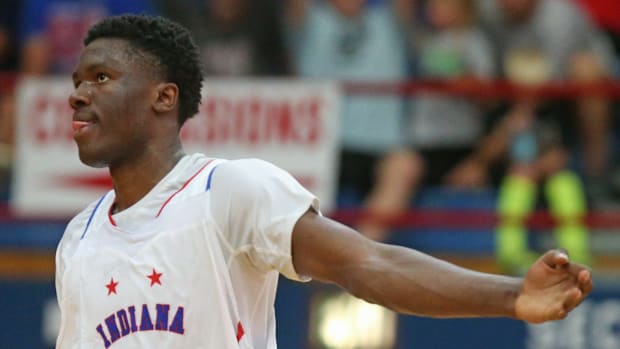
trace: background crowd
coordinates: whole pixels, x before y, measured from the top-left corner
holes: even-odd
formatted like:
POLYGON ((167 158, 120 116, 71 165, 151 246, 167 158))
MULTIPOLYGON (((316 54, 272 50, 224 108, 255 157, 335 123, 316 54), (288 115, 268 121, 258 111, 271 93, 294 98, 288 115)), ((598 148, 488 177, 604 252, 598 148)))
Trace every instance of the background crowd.
MULTIPOLYGON (((612 81, 620 77, 620 2, 611 0, 172 0, 4 0, 0 2, 0 85, 0 200, 7 200, 10 194, 11 163, 13 155, 14 95, 10 83, 16 75, 70 75, 82 45, 81 38, 89 26, 105 16, 127 13, 161 14, 186 25, 195 37, 207 77, 320 77, 352 82, 451 80, 453 89, 465 89, 500 80, 521 85, 553 83, 584 84, 612 81)), ((620 170, 615 167, 618 157, 617 101, 603 94, 582 94, 560 99, 521 95, 506 98, 421 92, 413 95, 349 95, 342 106, 339 193, 368 209, 371 214, 357 226, 361 232, 374 239, 387 239, 390 219, 414 204, 419 189, 437 185, 458 190, 497 189, 497 211, 502 218, 497 229, 497 256, 506 270, 515 271, 530 261, 524 220, 542 201, 558 222, 554 237, 579 261, 590 261, 586 229, 580 219, 588 208, 615 205, 620 189, 620 170)))

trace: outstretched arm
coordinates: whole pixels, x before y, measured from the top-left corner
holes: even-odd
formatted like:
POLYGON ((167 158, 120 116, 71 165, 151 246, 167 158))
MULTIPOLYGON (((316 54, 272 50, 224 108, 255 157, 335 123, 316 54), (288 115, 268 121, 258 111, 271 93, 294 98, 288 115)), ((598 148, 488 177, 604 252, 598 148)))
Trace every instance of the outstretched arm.
POLYGON ((294 267, 299 274, 321 281, 338 284, 352 294, 367 301, 385 306, 397 312, 435 317, 481 317, 502 316, 516 318, 535 323, 562 318, 579 303, 591 290, 590 272, 586 268, 569 262, 566 254, 556 251, 548 252, 533 265, 524 279, 483 273, 467 270, 411 249, 379 243, 365 238, 350 228, 317 214, 312 209, 300 218, 294 229, 292 246, 294 267))

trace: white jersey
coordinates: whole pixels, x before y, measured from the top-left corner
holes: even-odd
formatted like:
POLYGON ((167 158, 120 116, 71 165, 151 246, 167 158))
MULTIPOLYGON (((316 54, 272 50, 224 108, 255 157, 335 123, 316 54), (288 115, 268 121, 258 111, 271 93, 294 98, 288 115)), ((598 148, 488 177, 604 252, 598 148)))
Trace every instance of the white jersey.
POLYGON ((274 302, 279 272, 292 279, 303 280, 293 268, 291 252, 291 235, 295 223, 311 206, 318 211, 318 200, 286 172, 266 162, 253 159, 226 161, 196 154, 186 156, 142 199, 124 211, 111 215, 110 210, 116 195, 111 191, 76 216, 68 225, 57 251, 56 287, 62 316, 57 348, 215 348, 222 349, 245 348, 276 348, 274 302))

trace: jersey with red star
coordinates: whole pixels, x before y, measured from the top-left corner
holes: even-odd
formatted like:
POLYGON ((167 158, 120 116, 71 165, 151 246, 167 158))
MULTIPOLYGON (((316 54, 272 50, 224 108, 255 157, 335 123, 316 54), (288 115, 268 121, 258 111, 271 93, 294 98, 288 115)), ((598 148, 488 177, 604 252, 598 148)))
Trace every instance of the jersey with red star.
POLYGON ((303 280, 294 271, 290 249, 293 226, 302 214, 312 207, 318 211, 317 199, 295 181, 288 173, 266 162, 252 159, 227 161, 195 154, 186 156, 141 200, 128 209, 112 215, 110 209, 114 202, 114 191, 110 192, 78 214, 69 224, 58 248, 56 281, 58 298, 61 310, 61 328, 57 343, 57 348, 236 348, 276 348, 274 304, 278 272, 294 280, 303 280))

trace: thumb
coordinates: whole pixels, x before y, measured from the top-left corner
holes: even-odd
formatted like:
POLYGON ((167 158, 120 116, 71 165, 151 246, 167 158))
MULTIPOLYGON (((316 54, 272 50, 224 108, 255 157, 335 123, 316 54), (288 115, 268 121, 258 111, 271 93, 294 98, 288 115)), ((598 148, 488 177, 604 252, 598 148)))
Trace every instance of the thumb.
POLYGON ((553 269, 557 269, 567 267, 570 261, 567 250, 562 249, 554 249, 556 250, 551 250, 544 254, 542 257, 543 262, 553 269))

